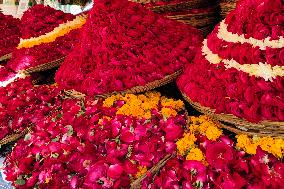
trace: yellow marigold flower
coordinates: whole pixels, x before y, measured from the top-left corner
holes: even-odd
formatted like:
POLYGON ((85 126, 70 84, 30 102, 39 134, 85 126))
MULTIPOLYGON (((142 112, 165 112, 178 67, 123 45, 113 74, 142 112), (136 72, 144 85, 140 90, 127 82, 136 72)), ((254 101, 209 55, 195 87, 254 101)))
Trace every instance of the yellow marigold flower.
POLYGON ((253 144, 248 144, 244 149, 245 152, 252 155, 255 154, 256 154, 257 145, 253 144))
POLYGON ((186 160, 191 160, 202 161, 204 160, 204 156, 202 152, 199 148, 193 147, 195 148, 192 148, 186 157, 186 160))
POLYGON ((186 155, 187 151, 193 146, 195 141, 197 140, 195 136, 193 135, 195 134, 187 133, 185 134, 184 134, 183 138, 179 139, 176 143, 177 147, 177 153, 182 156, 186 155))
POLYGON ((113 94, 112 96, 107 98, 107 99, 104 100, 103 105, 105 107, 109 107, 113 106, 113 105, 116 100, 116 98, 113 94))
POLYGON ((244 134, 236 136, 237 140, 237 142, 236 146, 241 149, 245 149, 245 147, 251 144, 251 142, 250 138, 246 135, 242 135, 244 134))
POLYGON ((45 183, 48 184, 50 182, 51 178, 49 177, 48 176, 45 180, 45 183))
POLYGON ((178 113, 174 110, 170 108, 162 108, 161 112, 164 117, 168 118, 172 116, 176 116, 177 114, 178 113))
POLYGON ((143 174, 147 172, 147 167, 145 166, 138 166, 138 171, 135 176, 137 178, 141 177, 143 174))
POLYGON ((217 139, 222 135, 222 131, 217 127, 213 125, 211 125, 207 128, 206 132, 206 136, 209 140, 216 141, 216 139, 217 139))

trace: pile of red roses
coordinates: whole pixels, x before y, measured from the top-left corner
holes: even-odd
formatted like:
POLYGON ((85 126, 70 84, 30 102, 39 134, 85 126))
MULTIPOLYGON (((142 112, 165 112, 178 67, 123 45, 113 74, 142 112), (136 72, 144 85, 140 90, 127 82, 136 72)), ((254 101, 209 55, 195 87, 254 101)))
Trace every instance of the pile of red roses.
POLYGON ((226 23, 228 24, 228 30, 231 32, 236 33, 240 35, 245 34, 246 38, 252 37, 256 39, 260 39, 261 40, 270 36, 272 40, 279 39, 279 37, 284 35, 283 16, 283 1, 279 0, 272 1, 266 0, 259 1, 259 0, 247 0, 245 1, 239 1, 237 9, 235 9, 233 14, 229 14, 226 19, 226 23))
POLYGON ((37 37, 45 34, 52 31, 55 27, 57 27, 61 24, 74 19, 75 17, 74 15, 67 13, 62 12, 64 11, 57 10, 48 6, 45 6, 41 4, 38 4, 28 9, 23 15, 21 19, 21 38, 26 39, 28 39, 32 37, 37 37))
POLYGON ((1 43, 0 50, 0 57, 5 55, 11 53, 18 44, 20 41, 20 30, 19 28, 20 24, 20 20, 12 17, 13 16, 7 15, 2 14, 4 13, 0 13, 0 28, 1 34, 0 45, 1 43))
POLYGON ((28 127, 32 127, 40 121, 42 121, 44 117, 49 115, 51 111, 54 111, 60 102, 58 97, 59 90, 54 87, 52 87, 45 85, 33 87, 31 76, 27 76, 27 77, 23 79, 19 79, 11 83, 5 87, 0 87, 0 105, 1 103, 0 112, 0 140, 7 135, 16 133, 20 133, 28 127))
MULTIPOLYGON (((41 65, 64 57, 70 53, 73 48, 79 41, 79 29, 76 29, 61 37, 57 37, 55 41, 48 43, 44 43, 28 48, 23 48, 17 49, 13 52, 12 59, 8 62, 7 66, 16 72, 20 70, 25 70, 25 69, 41 65)), ((53 31, 54 28, 75 18, 75 16, 70 14, 65 13, 59 10, 56 10, 48 6, 36 5, 31 8, 25 12, 21 20, 21 31, 23 39, 28 39, 34 37, 38 37, 44 35, 49 32, 53 31)))
POLYGON ((117 113, 118 108, 122 107, 125 102, 122 100, 117 101, 110 107, 104 107, 102 99, 94 101, 65 98, 62 105, 47 118, 37 123, 32 133, 26 135, 25 138, 20 140, 14 148, 11 154, 7 156, 5 163, 6 165, 5 172, 8 181, 12 181, 15 188, 25 188, 29 187, 50 188, 58 187, 71 188, 128 188, 131 182, 152 166, 157 163, 169 153, 173 153, 176 149, 175 142, 183 133, 183 128, 186 123, 186 117, 181 111, 174 117, 163 117, 161 110, 161 105, 151 111, 151 119, 140 118, 118 114, 117 113))
MULTIPOLYGON (((187 67, 184 73, 177 81, 180 90, 195 102, 199 102, 201 105, 216 109, 217 113, 229 113, 248 120, 252 122, 258 122, 262 120, 284 121, 284 82, 283 77, 278 76, 269 81, 263 77, 251 76, 247 73, 233 68, 226 68, 223 62, 217 64, 209 63, 204 52, 199 51, 195 58, 193 66, 187 67)), ((244 34, 245 39, 253 38, 263 40, 268 37, 275 40, 284 35, 283 14, 281 0, 272 1, 264 0, 244 0, 239 3, 236 10, 230 13, 224 23, 228 25, 228 31, 240 35, 244 34)), ((248 43, 234 43, 225 41, 218 36, 218 31, 221 25, 217 25, 215 29, 209 36, 207 42, 208 47, 212 53, 217 54, 221 59, 234 60, 241 65, 247 64, 256 65, 263 63, 276 67, 283 66, 284 62, 284 48, 272 48, 270 47, 262 48, 257 45, 255 47, 248 43)), ((263 74, 271 74, 263 68, 263 74)))
POLYGON ((198 146, 205 155, 206 165, 200 161, 192 160, 186 160, 180 156, 170 159, 154 179, 150 177, 146 178, 143 182, 143 188, 177 188, 181 186, 185 189, 218 188, 227 188, 240 189, 242 188, 255 189, 274 188, 272 189, 282 188, 284 177, 284 163, 278 160, 272 155, 265 152, 258 148, 256 155, 248 156, 242 151, 237 150, 234 146, 234 142, 225 136, 220 137, 217 141, 210 141, 205 136, 199 135, 197 138, 197 142, 198 146))
POLYGON ((129 89, 136 86, 143 86, 148 83, 162 78, 175 72, 192 60, 197 47, 200 43, 202 38, 196 29, 180 23, 169 20, 146 9, 142 5, 124 0, 96 0, 81 35, 82 41, 80 45, 68 56, 56 74, 56 81, 60 87, 67 89, 73 89, 91 96, 92 95, 102 94, 129 89))

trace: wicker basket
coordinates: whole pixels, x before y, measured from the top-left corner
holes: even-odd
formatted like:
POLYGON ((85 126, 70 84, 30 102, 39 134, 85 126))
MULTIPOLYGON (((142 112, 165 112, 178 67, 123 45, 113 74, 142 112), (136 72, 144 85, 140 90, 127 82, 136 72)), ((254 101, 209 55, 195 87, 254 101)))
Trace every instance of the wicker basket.
POLYGON ((223 20, 227 15, 228 14, 233 10, 236 8, 236 0, 224 0, 220 2, 221 16, 223 20))
MULTIPOLYGON (((166 76, 163 78, 162 79, 151 82, 143 86, 136 86, 130 89, 124 90, 126 91, 121 91, 117 92, 117 91, 111 93, 99 95, 96 95, 95 98, 106 98, 112 95, 117 94, 123 94, 121 95, 128 94, 135 94, 149 91, 172 82, 182 73, 182 69, 181 69, 170 75, 166 76)), ((83 98, 86 96, 82 93, 78 92, 74 90, 66 90, 64 91, 67 96, 77 98, 83 98)))
POLYGON ((200 104, 192 101, 184 94, 182 94, 185 100, 190 104, 197 110, 202 113, 210 116, 214 119, 222 122, 222 127, 228 130, 238 134, 256 135, 259 136, 272 136, 277 137, 284 138, 284 122, 280 122, 264 121, 257 123, 252 123, 245 120, 237 117, 231 114, 217 114, 216 115, 215 110, 209 109, 211 108, 201 106, 200 104))
POLYGON ((25 130, 20 133, 14 133, 6 136, 2 139, 0 141, 0 149, 1 147, 1 146, 6 144, 12 142, 16 141, 27 134, 29 131, 30 133, 30 128, 26 128, 25 130))
POLYGON ((146 92, 162 86, 172 82, 182 73, 182 69, 181 69, 170 75, 168 75, 163 78, 162 79, 151 82, 143 86, 136 86, 130 89, 124 90, 126 91, 114 92, 102 95, 97 95, 97 97, 101 97, 105 98, 110 96, 114 94, 134 94, 146 92))
POLYGON ((65 57, 63 57, 61 58, 56 60, 43 64, 42 64, 38 66, 33 67, 26 69, 25 68, 25 72, 30 73, 39 72, 47 70, 60 66, 60 64, 64 61, 65 57))
POLYGON ((209 7, 214 6, 216 5, 216 1, 212 0, 208 1, 209 0, 190 0, 190 1, 174 4, 163 5, 159 6, 155 6, 148 8, 151 10, 157 13, 174 12, 182 11, 192 9, 196 9, 209 7))
POLYGON ((151 173, 152 176, 153 174, 155 178, 155 176, 161 168, 165 165, 168 160, 175 156, 175 154, 169 154, 166 156, 161 160, 154 166, 148 171, 145 173, 140 177, 133 182, 132 181, 130 189, 140 189, 141 187, 141 182, 147 177, 147 173, 151 173))
POLYGON ((0 57, 0 62, 6 60, 10 59, 12 57, 12 53, 11 53, 4 55, 0 57))

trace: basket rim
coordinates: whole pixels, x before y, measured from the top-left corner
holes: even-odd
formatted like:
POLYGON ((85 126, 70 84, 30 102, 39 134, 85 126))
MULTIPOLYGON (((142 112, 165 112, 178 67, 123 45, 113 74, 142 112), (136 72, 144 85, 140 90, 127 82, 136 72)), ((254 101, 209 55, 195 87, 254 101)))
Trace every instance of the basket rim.
POLYGON ((31 73, 43 71, 51 69, 57 67, 65 60, 66 56, 62 57, 58 59, 42 64, 41 64, 37 66, 32 67, 22 70, 25 72, 29 74, 31 73))
MULTIPOLYGON (((167 75, 161 79, 150 82, 143 86, 137 86, 121 91, 116 91, 109 93, 97 95, 93 96, 96 98, 106 98, 112 95, 121 94, 123 95, 128 94, 136 94, 146 92, 162 86, 174 81, 178 76, 182 73, 183 69, 179 69, 179 70, 173 73, 174 74, 167 75)), ((65 94, 75 97, 82 98, 84 98, 86 95, 73 89, 69 89, 71 90, 64 90, 65 94)))
POLYGON ((196 109, 200 112, 209 116, 216 120, 223 122, 223 123, 219 124, 224 128, 228 130, 237 134, 244 134, 252 136, 256 135, 259 136, 273 136, 277 137, 284 138, 284 122, 277 122, 268 120, 264 120, 257 123, 253 123, 246 120, 242 118, 240 118, 232 114, 227 114, 223 113, 217 114, 214 109, 207 107, 202 106, 201 104, 197 102, 193 102, 186 94, 182 92, 182 95, 185 100, 196 109), (279 128, 283 128, 281 133, 275 131, 279 131, 279 128), (273 130, 272 127, 276 127, 273 130))
POLYGON ((1 150, 1 146, 6 144, 12 142, 16 141, 27 134, 29 131, 30 133, 30 127, 25 128, 23 131, 22 131, 19 133, 14 133, 6 135, 5 137, 0 140, 0 148, 1 150))

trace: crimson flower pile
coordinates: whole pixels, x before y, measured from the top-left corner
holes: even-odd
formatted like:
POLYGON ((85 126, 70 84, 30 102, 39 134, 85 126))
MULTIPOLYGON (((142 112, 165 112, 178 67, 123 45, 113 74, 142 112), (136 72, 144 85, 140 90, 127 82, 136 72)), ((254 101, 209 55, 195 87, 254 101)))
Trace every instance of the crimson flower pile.
POLYGON ((142 5, 124 0, 96 0, 81 35, 82 41, 66 59, 56 74, 56 81, 60 87, 67 89, 74 89, 90 96, 126 90, 136 86, 143 86, 149 83, 163 78, 181 69, 186 64, 192 60, 197 47, 201 42, 202 38, 196 29, 181 23, 169 20, 146 9, 142 5))
POLYGON ((177 81, 179 87, 182 92, 195 102, 199 102, 202 106, 206 106, 216 110, 217 113, 224 113, 233 114, 239 117, 244 118, 252 122, 258 122, 263 120, 284 121, 284 82, 283 78, 284 50, 282 41, 284 36, 283 13, 283 1, 279 0, 272 1, 266 0, 244 0, 239 2, 237 9, 230 13, 222 24, 217 25, 215 29, 204 42, 202 49, 198 52, 194 61, 194 65, 188 66, 184 73, 177 81), (238 35, 231 38, 229 35, 222 35, 223 28, 224 24, 227 25, 227 31, 238 35), (271 41, 276 39, 276 43, 267 45, 267 41, 271 41), (271 46, 278 42, 279 46, 271 46), (238 38, 242 38, 237 42, 232 41, 238 40, 238 38), (244 37, 246 42, 242 42, 244 37))
MULTIPOLYGON (((124 105, 128 106, 127 99, 112 101, 111 106, 105 105, 108 104, 101 99, 97 100, 85 100, 66 98, 62 103, 61 107, 52 113, 52 115, 37 124, 32 133, 26 135, 25 138, 20 140, 14 148, 11 154, 7 156, 5 163, 6 165, 5 172, 8 181, 12 181, 15 188, 52 188, 56 187, 71 188, 129 188, 131 182, 142 174, 142 170, 149 169, 156 164, 169 153, 175 152, 175 143, 178 138, 182 136, 186 120, 183 110, 179 111, 177 115, 168 117, 169 113, 164 113, 164 110, 170 110, 169 106, 162 111, 164 107, 160 101, 156 108, 151 109, 150 117, 146 118, 139 118, 136 116, 125 115, 117 110, 123 110, 124 105)), ((148 102, 143 103, 146 109, 148 102)), ((131 94, 125 98, 132 98, 131 94)))
POLYGON ((19 30, 20 24, 20 20, 12 17, 13 16, 7 15, 2 14, 4 13, 0 13, 0 28, 1 34, 0 45, 1 43, 0 50, 0 57, 10 53, 13 51, 20 41, 20 28, 19 30))
MULTIPOLYGON (((201 116, 190 125, 190 131, 185 132, 184 137, 177 142, 177 156, 168 160, 164 167, 160 170, 159 174, 155 177, 150 176, 142 181, 142 188, 166 188, 179 188, 181 185, 183 189, 205 189, 230 188, 234 189, 249 188, 247 189, 283 188, 284 174, 284 164, 282 159, 278 159, 273 155, 265 151, 258 147, 254 155, 249 155, 240 149, 237 144, 219 130, 216 124, 205 117, 201 116)), ((278 140, 278 143, 271 147, 280 150, 278 155, 283 156, 283 151, 284 147, 283 140, 278 140)), ((264 140, 263 147, 267 148, 268 140, 265 146, 264 140)))
MULTIPOLYGON (((150 186, 152 188, 170 188, 182 186, 183 189, 220 188, 226 188, 239 189, 243 188, 254 189, 262 189, 269 188, 274 189, 283 188, 283 174, 284 164, 276 160, 275 158, 268 155, 259 149, 256 155, 247 158, 244 153, 236 151, 233 147, 223 142, 215 142, 205 147, 206 155, 209 165, 205 166, 202 162, 194 160, 187 160, 177 157, 168 161, 150 186)), ((147 188, 146 186, 141 188, 147 188)))
POLYGON ((1 139, 8 135, 23 132, 26 128, 31 127, 31 128, 37 123, 43 120, 44 117, 49 115, 51 111, 55 109, 60 101, 57 97, 59 90, 54 87, 45 85, 34 87, 32 83, 32 77, 28 76, 23 79, 19 79, 13 82, 5 87, 0 87, 0 105, 0 139, 1 139))
MULTIPOLYGON (((75 45, 79 40, 78 36, 79 34, 79 29, 70 31, 68 34, 60 37, 57 37, 55 41, 38 45, 33 46, 29 48, 22 48, 16 49, 13 53, 12 59, 8 62, 7 66, 16 72, 20 70, 23 70, 41 65, 64 57, 69 54, 75 45)), ((29 39, 33 37, 37 37, 42 36, 49 32, 53 31, 53 29, 61 24, 65 23, 74 19, 75 17, 74 15, 65 13, 59 10, 56 10, 48 6, 40 5, 35 5, 27 11, 24 14, 21 20, 21 29, 22 39, 29 39)))

